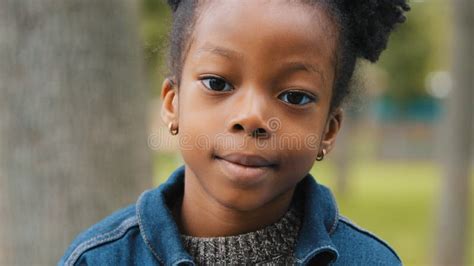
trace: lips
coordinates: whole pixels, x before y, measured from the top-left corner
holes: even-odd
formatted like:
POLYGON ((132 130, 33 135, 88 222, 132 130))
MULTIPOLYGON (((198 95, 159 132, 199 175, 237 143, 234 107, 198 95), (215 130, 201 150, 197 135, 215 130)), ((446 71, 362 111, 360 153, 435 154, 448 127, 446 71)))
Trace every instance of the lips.
POLYGON ((277 162, 259 155, 238 153, 231 153, 226 155, 214 156, 214 157, 218 163, 220 169, 224 175, 234 184, 240 187, 252 187, 262 183, 276 171, 277 162))
POLYGON ((247 167, 272 167, 276 166, 276 163, 272 160, 266 158, 262 156, 253 154, 233 153, 232 153, 220 156, 215 156, 219 159, 222 159, 235 164, 241 165, 247 167))

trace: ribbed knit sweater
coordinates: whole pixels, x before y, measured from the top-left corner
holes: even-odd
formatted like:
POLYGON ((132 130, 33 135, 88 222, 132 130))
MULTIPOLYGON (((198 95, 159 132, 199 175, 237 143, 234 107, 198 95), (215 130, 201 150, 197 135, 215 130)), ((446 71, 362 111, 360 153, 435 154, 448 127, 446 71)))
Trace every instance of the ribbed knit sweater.
POLYGON ((293 254, 299 229, 301 224, 301 215, 296 209, 291 208, 284 216, 275 223, 256 231, 233 236, 219 237, 197 237, 182 235, 181 236, 185 248, 193 258, 198 265, 247 264, 248 265, 294 265, 294 258, 293 254))

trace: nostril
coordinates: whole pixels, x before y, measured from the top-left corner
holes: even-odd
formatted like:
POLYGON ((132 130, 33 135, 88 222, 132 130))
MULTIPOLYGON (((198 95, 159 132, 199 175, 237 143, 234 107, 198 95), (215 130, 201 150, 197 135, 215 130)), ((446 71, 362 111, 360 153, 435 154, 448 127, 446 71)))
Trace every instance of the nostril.
POLYGON ((243 130, 244 129, 242 125, 238 124, 236 124, 232 127, 236 130, 243 130))
POLYGON ((267 132, 266 130, 262 128, 260 128, 256 129, 253 133, 252 131, 252 136, 257 137, 266 137, 268 133, 267 132))
MULTIPOLYGON (((257 137, 263 138, 261 137, 266 137, 270 134, 265 129, 260 127, 255 129, 251 132, 248 132, 247 134, 252 137, 257 137)), ((236 131, 248 131, 239 123, 235 123, 232 127, 233 130, 236 131)))

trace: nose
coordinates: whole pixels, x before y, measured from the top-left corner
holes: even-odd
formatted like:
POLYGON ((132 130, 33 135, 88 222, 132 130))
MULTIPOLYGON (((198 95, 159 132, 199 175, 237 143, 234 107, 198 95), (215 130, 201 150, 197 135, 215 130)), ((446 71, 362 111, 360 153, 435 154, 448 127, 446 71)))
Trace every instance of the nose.
POLYGON ((270 108, 264 95, 259 95, 255 93, 247 93, 247 95, 243 95, 235 104, 236 107, 234 107, 235 113, 228 123, 229 132, 238 133, 240 132, 249 136, 261 139, 270 137, 271 131, 265 118, 270 108))

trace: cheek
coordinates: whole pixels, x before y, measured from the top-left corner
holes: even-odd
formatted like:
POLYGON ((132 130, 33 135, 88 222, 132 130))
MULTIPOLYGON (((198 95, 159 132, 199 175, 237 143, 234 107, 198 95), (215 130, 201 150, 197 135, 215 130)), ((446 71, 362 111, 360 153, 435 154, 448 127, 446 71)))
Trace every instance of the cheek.
POLYGON ((199 97, 190 93, 183 93, 180 97, 179 131, 179 145, 184 161, 191 165, 198 166, 198 168, 206 168, 211 162, 213 154, 215 150, 216 140, 222 130, 223 119, 217 116, 216 112, 201 102, 199 97))
POLYGON ((281 154, 282 156, 282 161, 285 161, 286 171, 296 173, 307 173, 312 167, 317 154, 318 149, 320 144, 320 136, 313 134, 311 135, 303 135, 293 139, 293 141, 288 142, 287 140, 283 140, 283 145, 281 154))
POLYGON ((315 161, 322 139, 322 135, 324 128, 324 121, 323 117, 315 116, 309 120, 297 121, 293 123, 289 123, 281 129, 288 129, 283 132, 278 132, 280 133, 277 137, 275 148, 277 147, 281 156, 281 160, 285 162, 286 167, 285 171, 294 172, 309 172, 315 161))
POLYGON ((219 124, 217 115, 218 113, 214 112, 207 103, 203 100, 201 89, 196 87, 196 84, 189 84, 183 83, 181 94, 179 96, 179 120, 180 132, 188 138, 198 138, 209 137, 208 135, 215 130, 215 126, 219 124))

